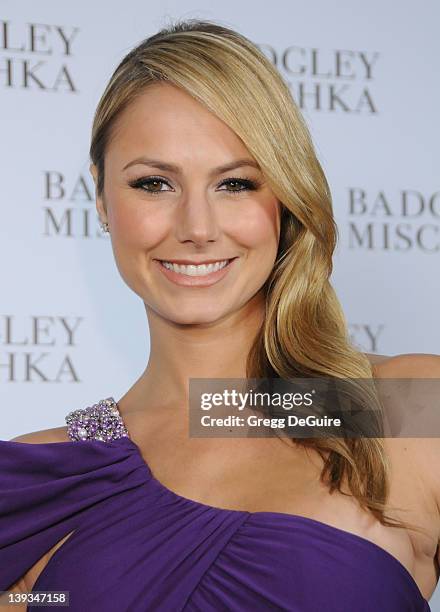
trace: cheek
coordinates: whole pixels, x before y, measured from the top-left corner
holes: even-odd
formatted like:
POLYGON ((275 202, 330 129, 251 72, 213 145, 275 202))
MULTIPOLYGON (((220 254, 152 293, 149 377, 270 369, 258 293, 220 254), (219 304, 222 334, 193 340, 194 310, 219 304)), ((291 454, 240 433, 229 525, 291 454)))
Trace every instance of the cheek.
POLYGON ((260 203, 257 202, 242 214, 236 216, 234 225, 235 229, 235 234, 242 244, 246 246, 250 249, 263 249, 276 252, 278 247, 279 231, 279 216, 277 202, 273 202, 260 203))
POLYGON ((141 248, 147 250, 154 247, 164 239, 168 230, 169 221, 163 211, 158 208, 157 204, 137 200, 134 202, 126 198, 121 198, 121 201, 112 201, 111 216, 112 238, 116 246, 129 250, 135 250, 141 248))

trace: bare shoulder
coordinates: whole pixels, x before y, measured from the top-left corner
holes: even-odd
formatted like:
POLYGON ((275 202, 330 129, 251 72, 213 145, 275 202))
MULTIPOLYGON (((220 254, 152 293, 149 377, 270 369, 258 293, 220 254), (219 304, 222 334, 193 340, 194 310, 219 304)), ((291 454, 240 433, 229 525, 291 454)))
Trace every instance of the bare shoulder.
POLYGON ((406 354, 401 354, 386 358, 378 363, 376 369, 379 376, 390 378, 440 378, 440 355, 423 353, 410 353, 406 354))
MULTIPOLYGON (((413 379, 416 394, 416 399, 413 392, 408 394, 409 387, 404 385, 392 387, 395 399, 404 404, 408 404, 407 408, 412 410, 411 403, 414 403, 414 408, 419 414, 422 409, 426 409, 430 412, 437 407, 438 398, 437 393, 440 389, 440 383, 420 383, 421 379, 440 379, 440 354, 410 353, 396 355, 385 359, 375 366, 375 374, 378 378, 391 379, 413 379)), ((408 447, 413 447, 414 453, 418 449, 421 457, 426 461, 434 458, 432 452, 436 452, 438 456, 438 465, 432 465, 440 476, 440 437, 425 438, 397 438, 392 440, 397 444, 401 443, 408 447), (428 447, 433 451, 428 453, 428 447)), ((437 432, 432 433, 437 437, 437 432)))
POLYGON ((67 425, 58 427, 22 434, 10 440, 18 442, 39 444, 43 443, 62 442, 71 441, 67 432, 67 425))
MULTIPOLYGON (((408 466, 408 474, 411 469, 416 469, 418 476, 423 483, 425 492, 420 501, 424 508, 429 510, 429 521, 438 540, 440 537, 440 438, 437 431, 433 431, 433 437, 425 437, 421 438, 413 437, 386 439, 386 446, 390 450, 401 466, 408 466)), ((423 353, 409 353, 396 355, 384 360, 375 367, 376 376, 385 378, 430 379, 440 379, 440 355, 423 353)), ((425 387, 421 384, 417 387, 419 391, 414 409, 418 410, 424 407, 436 409, 438 398, 431 385, 425 387)), ((437 553, 440 564, 440 548, 437 553)), ((401 401, 405 402, 406 398, 402 396, 401 401)), ((438 386, 435 382, 435 391, 438 386)))
POLYGON ((387 378, 440 378, 440 355, 425 353, 408 353, 389 356, 363 353, 374 367, 377 376, 387 378))

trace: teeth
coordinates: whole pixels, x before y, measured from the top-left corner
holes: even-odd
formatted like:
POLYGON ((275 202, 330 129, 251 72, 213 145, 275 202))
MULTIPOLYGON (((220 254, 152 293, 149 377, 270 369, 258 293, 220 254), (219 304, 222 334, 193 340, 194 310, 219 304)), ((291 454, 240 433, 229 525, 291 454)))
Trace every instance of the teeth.
POLYGON ((193 265, 182 265, 171 263, 172 262, 161 261, 161 264, 165 267, 177 273, 183 274, 191 276, 201 276, 209 274, 217 271, 224 267, 228 264, 229 260, 222 260, 224 261, 217 262, 213 264, 193 265))

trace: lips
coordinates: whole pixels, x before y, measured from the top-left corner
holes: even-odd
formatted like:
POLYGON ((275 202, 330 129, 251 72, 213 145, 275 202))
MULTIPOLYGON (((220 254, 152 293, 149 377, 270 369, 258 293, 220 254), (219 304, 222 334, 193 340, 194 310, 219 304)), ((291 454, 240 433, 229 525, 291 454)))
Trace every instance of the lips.
MULTIPOLYGON (((216 271, 205 274, 190 275, 177 272, 165 266, 161 261, 165 262, 169 260, 154 260, 161 273, 170 281, 174 284, 186 287, 207 287, 215 284, 218 282, 231 272, 229 270, 235 266, 235 261, 239 258, 235 257, 230 259, 218 260, 216 261, 228 261, 228 263, 216 271)), ((195 265, 194 263, 192 264, 181 264, 184 265, 195 265)))

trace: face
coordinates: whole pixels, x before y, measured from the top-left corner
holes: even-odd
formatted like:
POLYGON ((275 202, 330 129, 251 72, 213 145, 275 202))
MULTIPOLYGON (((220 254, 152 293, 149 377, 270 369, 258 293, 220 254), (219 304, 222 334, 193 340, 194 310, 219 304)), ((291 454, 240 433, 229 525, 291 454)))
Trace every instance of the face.
MULTIPOLYGON (((225 124, 187 93, 169 84, 153 84, 119 116, 112 139, 106 151, 104 194, 96 202, 100 220, 108 222, 112 245, 117 267, 124 281, 144 302, 146 306, 167 319, 180 324, 213 323, 230 315, 259 297, 261 288, 272 270, 277 253, 280 228, 280 204, 266 183, 264 176, 239 137, 225 124), (193 267, 208 262, 212 267, 193 267)), ((96 184, 96 168, 92 165, 90 169, 96 184)))

